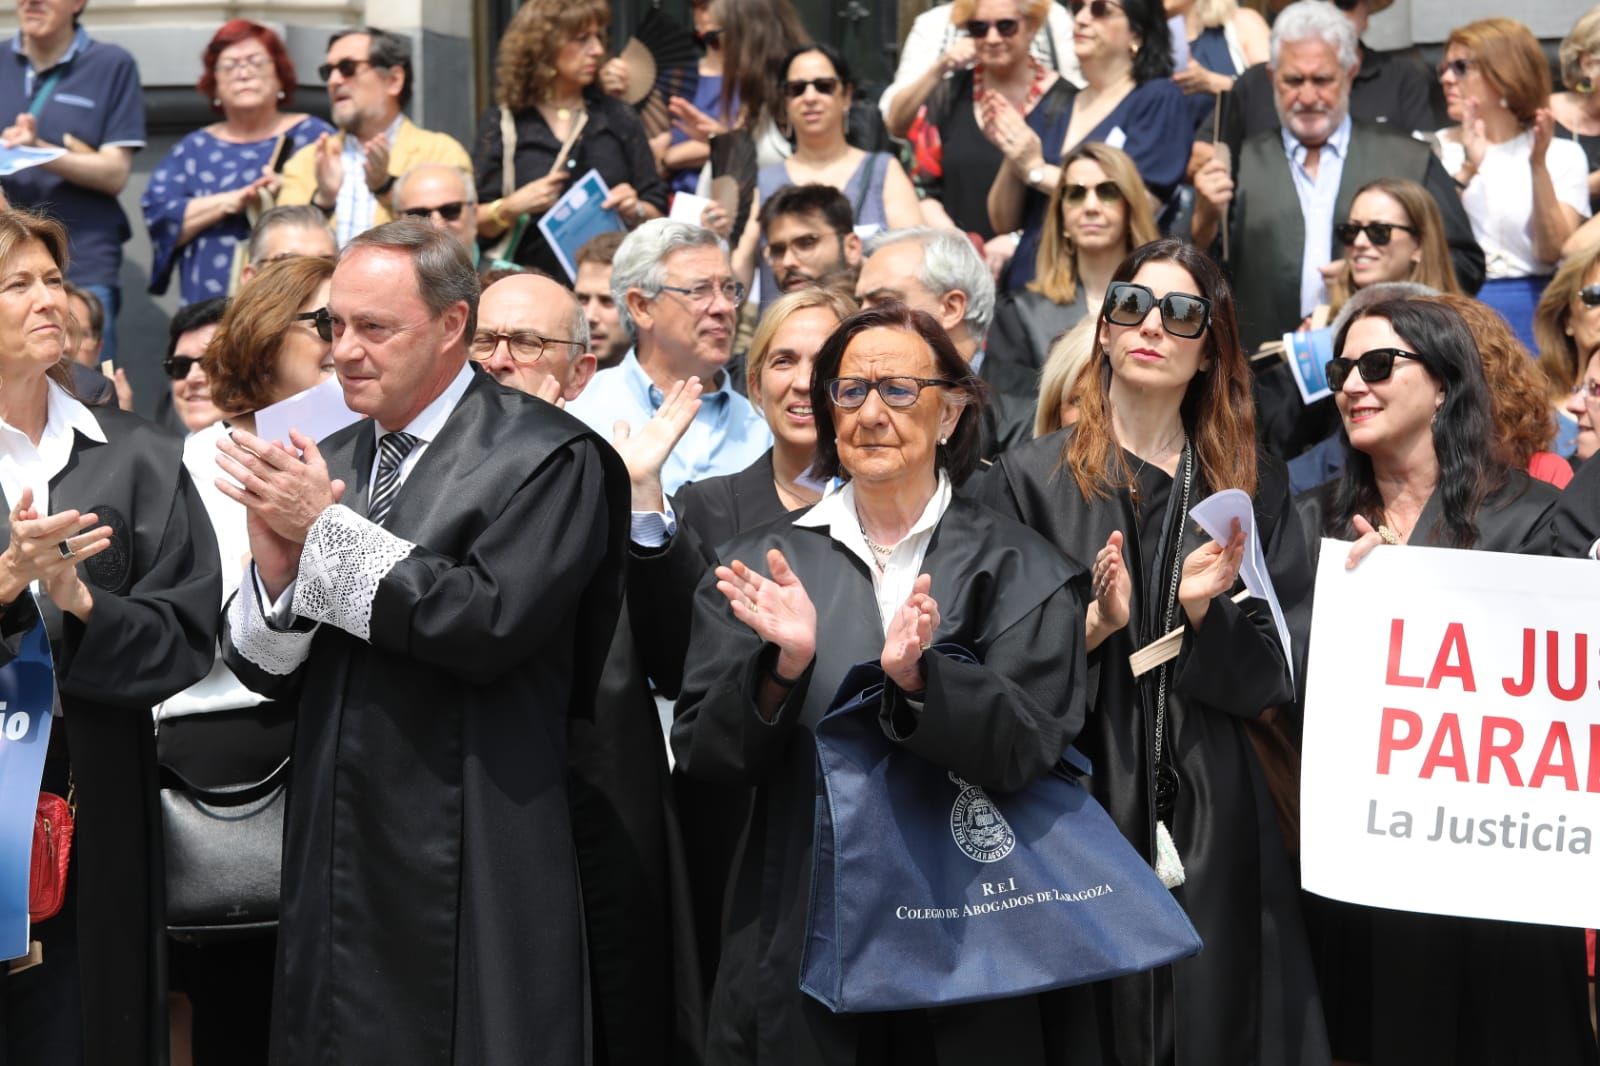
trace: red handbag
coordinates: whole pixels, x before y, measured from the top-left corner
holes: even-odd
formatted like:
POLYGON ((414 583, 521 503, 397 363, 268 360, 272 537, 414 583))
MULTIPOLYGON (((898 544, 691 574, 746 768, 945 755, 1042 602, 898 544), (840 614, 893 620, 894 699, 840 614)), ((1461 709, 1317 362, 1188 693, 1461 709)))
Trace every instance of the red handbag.
POLYGON ((69 862, 74 829, 74 814, 70 801, 52 793, 40 792, 37 806, 31 858, 29 905, 30 921, 37 923, 53 917, 62 909, 65 897, 69 862))

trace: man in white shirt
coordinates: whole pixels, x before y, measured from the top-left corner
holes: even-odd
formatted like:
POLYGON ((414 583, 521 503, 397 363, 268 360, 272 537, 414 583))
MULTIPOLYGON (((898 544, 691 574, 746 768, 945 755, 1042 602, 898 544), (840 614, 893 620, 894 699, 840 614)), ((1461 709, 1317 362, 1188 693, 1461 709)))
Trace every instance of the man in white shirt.
POLYGON ((360 234, 345 250, 332 280, 333 355, 347 405, 368 417, 317 444, 291 433, 304 460, 242 431, 221 442, 228 494, 249 508, 253 572, 225 611, 224 660, 253 690, 298 698, 293 797, 287 819, 272 1055, 278 1061, 312 1061, 333 1048, 390 1064, 515 1063, 536 1046, 540 1061, 575 1066, 585 1060, 585 979, 567 758, 568 723, 591 710, 601 661, 617 621, 628 519, 626 471, 612 450, 573 418, 473 370, 466 353, 478 310, 478 279, 459 240, 421 221, 405 219, 360 234))

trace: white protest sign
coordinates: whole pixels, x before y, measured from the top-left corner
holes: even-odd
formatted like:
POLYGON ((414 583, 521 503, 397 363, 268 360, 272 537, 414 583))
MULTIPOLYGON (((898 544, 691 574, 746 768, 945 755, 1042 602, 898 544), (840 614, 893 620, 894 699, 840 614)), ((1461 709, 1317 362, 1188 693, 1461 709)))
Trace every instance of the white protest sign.
POLYGON ((1246 539, 1244 555, 1241 561, 1240 576, 1251 595, 1267 601, 1292 677, 1294 657, 1287 623, 1266 566, 1251 499, 1243 490, 1228 489, 1217 492, 1194 506, 1190 513, 1191 519, 1218 543, 1225 545, 1232 539, 1233 523, 1237 522, 1246 539))
POLYGON ((1354 571, 1346 571, 1347 543, 1323 540, 1309 649, 1302 771, 1302 870, 1306 889, 1332 898, 1391 909, 1589 928, 1600 925, 1600 865, 1594 850, 1600 819, 1600 563, 1407 546, 1379 546, 1354 571))

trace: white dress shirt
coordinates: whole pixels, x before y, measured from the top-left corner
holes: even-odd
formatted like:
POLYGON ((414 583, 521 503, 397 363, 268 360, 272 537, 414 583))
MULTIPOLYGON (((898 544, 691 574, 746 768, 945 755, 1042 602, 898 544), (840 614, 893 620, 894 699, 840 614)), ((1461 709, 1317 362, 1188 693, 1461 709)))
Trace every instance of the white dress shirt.
POLYGON ((33 508, 41 517, 50 513, 50 481, 67 467, 71 456, 75 433, 81 433, 95 442, 106 443, 107 437, 88 408, 52 380, 47 379, 47 412, 45 425, 37 446, 32 442, 25 432, 0 419, 0 485, 11 508, 17 507, 25 488, 33 489, 33 508))
MULTIPOLYGON (((1537 260, 1532 233, 1533 180, 1530 163, 1533 132, 1529 129, 1504 143, 1488 145, 1480 166, 1460 198, 1486 259, 1486 279, 1544 276, 1554 272, 1556 263, 1537 260)), ((1558 200, 1572 207, 1582 219, 1591 215, 1587 184, 1589 170, 1584 152, 1575 141, 1554 138, 1546 153, 1546 165, 1558 200)), ((1440 130, 1441 162, 1452 176, 1465 164, 1465 149, 1458 139, 1443 137, 1440 130)))

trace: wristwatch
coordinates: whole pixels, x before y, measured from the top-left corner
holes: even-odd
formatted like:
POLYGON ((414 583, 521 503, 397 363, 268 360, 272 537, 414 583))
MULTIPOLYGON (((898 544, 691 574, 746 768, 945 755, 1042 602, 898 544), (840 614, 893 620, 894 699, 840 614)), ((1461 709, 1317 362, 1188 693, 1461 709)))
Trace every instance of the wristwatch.
POLYGON ((387 175, 385 181, 377 187, 369 189, 374 197, 381 197, 387 195, 396 183, 396 177, 392 173, 387 175))
POLYGON ((1026 180, 1028 185, 1037 189, 1043 184, 1046 174, 1045 166, 1041 165, 1031 168, 1026 175, 1026 180))

